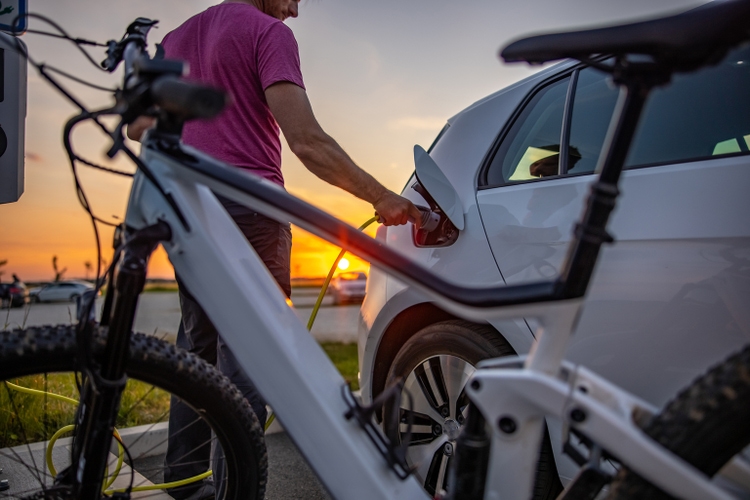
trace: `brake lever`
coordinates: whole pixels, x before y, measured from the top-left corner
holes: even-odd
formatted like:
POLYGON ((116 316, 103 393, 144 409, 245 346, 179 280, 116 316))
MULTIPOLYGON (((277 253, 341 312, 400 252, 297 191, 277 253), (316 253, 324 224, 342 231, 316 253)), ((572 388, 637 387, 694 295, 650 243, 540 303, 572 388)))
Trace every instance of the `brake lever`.
POLYGON ((102 68, 109 72, 113 72, 122 61, 124 54, 124 50, 127 44, 134 41, 139 44, 141 48, 145 48, 148 32, 160 21, 139 17, 129 25, 123 38, 119 41, 112 40, 108 41, 107 58, 101 64, 102 68))

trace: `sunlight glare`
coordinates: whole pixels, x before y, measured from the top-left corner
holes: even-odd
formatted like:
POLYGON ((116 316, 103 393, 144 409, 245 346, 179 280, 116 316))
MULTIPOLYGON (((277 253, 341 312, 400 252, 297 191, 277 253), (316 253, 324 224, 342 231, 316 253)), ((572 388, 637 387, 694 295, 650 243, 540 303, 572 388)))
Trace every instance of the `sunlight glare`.
POLYGON ((345 259, 347 258, 343 258, 339 261, 338 266, 338 268, 341 270, 345 270, 349 268, 350 264, 349 260, 345 259))

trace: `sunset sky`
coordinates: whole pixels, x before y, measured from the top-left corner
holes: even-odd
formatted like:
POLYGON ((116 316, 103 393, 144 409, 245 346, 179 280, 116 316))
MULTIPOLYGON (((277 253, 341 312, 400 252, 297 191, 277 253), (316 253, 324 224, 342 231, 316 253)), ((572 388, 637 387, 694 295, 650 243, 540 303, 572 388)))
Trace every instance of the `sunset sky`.
MULTIPOLYGON (((620 22, 683 9, 703 3, 699 0, 382 0, 302 0, 299 18, 287 20, 298 40, 305 83, 318 120, 360 166, 398 193, 413 171, 412 145, 428 147, 447 119, 479 99, 536 71, 526 66, 501 64, 497 56, 498 49, 519 36, 537 31, 584 27, 609 22, 620 22)), ((90 221, 78 203, 61 140, 63 123, 77 110, 29 68, 28 111, 26 126, 26 191, 18 203, 0 206, 0 261, 5 260, 3 280, 15 273, 27 281, 53 279, 52 257, 57 254, 60 267, 67 267, 66 277, 85 277, 85 263, 97 260, 90 221)), ((50 17, 73 36, 104 42, 121 37, 130 22, 139 16, 160 20, 159 28, 150 33, 151 46, 190 16, 218 2, 207 0, 29 0, 29 10, 50 17)), ((282 163, 288 191, 357 226, 373 215, 371 206, 313 177, 286 148, 282 163)), ((100 72, 84 59, 72 44, 28 33, 22 37, 34 58, 101 85, 115 87, 121 76, 100 72)), ((131 179, 80 168, 83 184, 96 214, 111 221, 123 216, 131 179)), ((325 275, 339 250, 294 228, 293 276, 325 275)), ((109 140, 90 126, 81 126, 73 138, 78 152, 93 161, 103 163, 109 140)), ((71 90, 92 109, 110 103, 111 95, 65 81, 71 90)), ((151 259, 150 277, 172 277, 172 269, 161 250, 151 259)), ((102 227, 102 239, 107 259, 111 253, 111 230, 102 227)), ((133 168, 120 156, 109 165, 133 172, 133 168)), ((88 49, 97 62, 104 58, 103 48, 88 49)), ((49 29, 42 22, 32 19, 30 28, 49 29)), ((352 269, 365 269, 367 265, 352 258, 352 269)))

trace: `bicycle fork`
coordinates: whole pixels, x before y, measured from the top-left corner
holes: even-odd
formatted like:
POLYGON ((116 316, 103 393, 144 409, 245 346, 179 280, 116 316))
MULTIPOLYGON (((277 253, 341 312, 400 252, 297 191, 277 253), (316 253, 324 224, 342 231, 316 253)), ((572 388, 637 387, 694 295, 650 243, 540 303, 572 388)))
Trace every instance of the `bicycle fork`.
MULTIPOLYGON (((103 357, 99 363, 86 356, 86 365, 81 368, 84 376, 76 421, 77 432, 74 438, 71 467, 60 481, 72 485, 73 497, 85 500, 99 500, 102 496, 102 488, 111 442, 120 404, 121 396, 126 384, 125 368, 129 353, 129 344, 139 296, 145 284, 148 259, 158 243, 171 238, 171 231, 166 223, 161 222, 131 234, 122 248, 122 256, 115 272, 109 275, 107 295, 102 313, 102 326, 109 326, 103 357)), ((78 341, 84 349, 90 349, 94 324, 89 323, 78 330, 78 341)))

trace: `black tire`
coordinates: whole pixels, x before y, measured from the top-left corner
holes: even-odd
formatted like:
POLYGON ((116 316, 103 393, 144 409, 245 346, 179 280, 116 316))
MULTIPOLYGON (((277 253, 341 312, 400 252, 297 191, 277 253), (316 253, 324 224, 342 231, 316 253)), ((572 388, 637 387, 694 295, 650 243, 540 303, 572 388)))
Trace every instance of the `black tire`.
MULTIPOLYGON (((169 400, 176 397, 194 409, 210 427, 223 452, 226 486, 224 500, 262 499, 265 493, 267 460, 263 431, 251 407, 229 380, 200 358, 154 337, 133 333, 126 370, 129 379, 127 393, 142 385, 132 401, 123 398, 118 419, 134 417, 133 407, 150 404, 157 408, 154 421, 163 421, 168 415, 169 400)), ((61 376, 55 372, 70 372, 71 381, 75 373, 77 350, 73 325, 59 325, 0 332, 0 461, 4 467, 11 489, 3 493, 3 498, 25 498, 33 496, 41 487, 41 478, 49 473, 43 459, 20 460, 24 456, 7 450, 9 445, 25 451, 30 443, 49 439, 52 433, 71 422, 75 411, 75 404, 62 410, 63 414, 53 414, 54 404, 63 405, 45 397, 23 394, 10 387, 9 382, 45 390, 61 376), (29 437, 35 421, 46 423, 35 438, 29 437), (44 400, 36 411, 27 409, 29 401, 34 398, 44 400), (26 477, 26 484, 13 474, 26 477)), ((161 482, 163 460, 133 458, 133 468, 154 482, 161 482), (139 464, 156 469, 141 469, 139 464)), ((93 344, 94 358, 102 355, 104 343, 103 332, 99 332, 93 344)), ((67 395, 77 400, 75 384, 67 395)), ((55 498, 69 498, 64 495, 55 498)))
MULTIPOLYGON (((728 461, 750 444, 750 345, 713 368, 685 389, 658 414, 643 426, 644 432, 659 443, 710 477, 714 476, 728 461)), ((648 482, 624 466, 618 473, 607 498, 611 500, 636 499, 652 500, 674 498, 648 482)))
MULTIPOLYGON (((411 443, 407 452, 407 461, 418 469, 414 472, 429 494, 434 495, 446 487, 447 474, 450 458, 445 454, 444 441, 455 447, 456 428, 462 426, 468 401, 463 390, 466 380, 480 360, 516 354, 513 348, 493 328, 459 320, 450 320, 428 326, 418 332, 403 345, 394 359, 387 376, 386 387, 390 386, 401 378, 405 381, 404 389, 410 392, 414 400, 414 426, 411 443), (438 378, 427 374, 428 369, 430 373, 439 373, 438 378), (455 383, 446 384, 446 379, 455 383)), ((563 488, 558 476, 548 436, 545 436, 538 465, 535 489, 533 499, 538 500, 554 499, 563 488)), ((383 411, 384 427, 388 428, 390 416, 394 414, 390 405, 386 405, 383 411)), ((408 399, 402 394, 401 417, 407 411, 408 399)))

